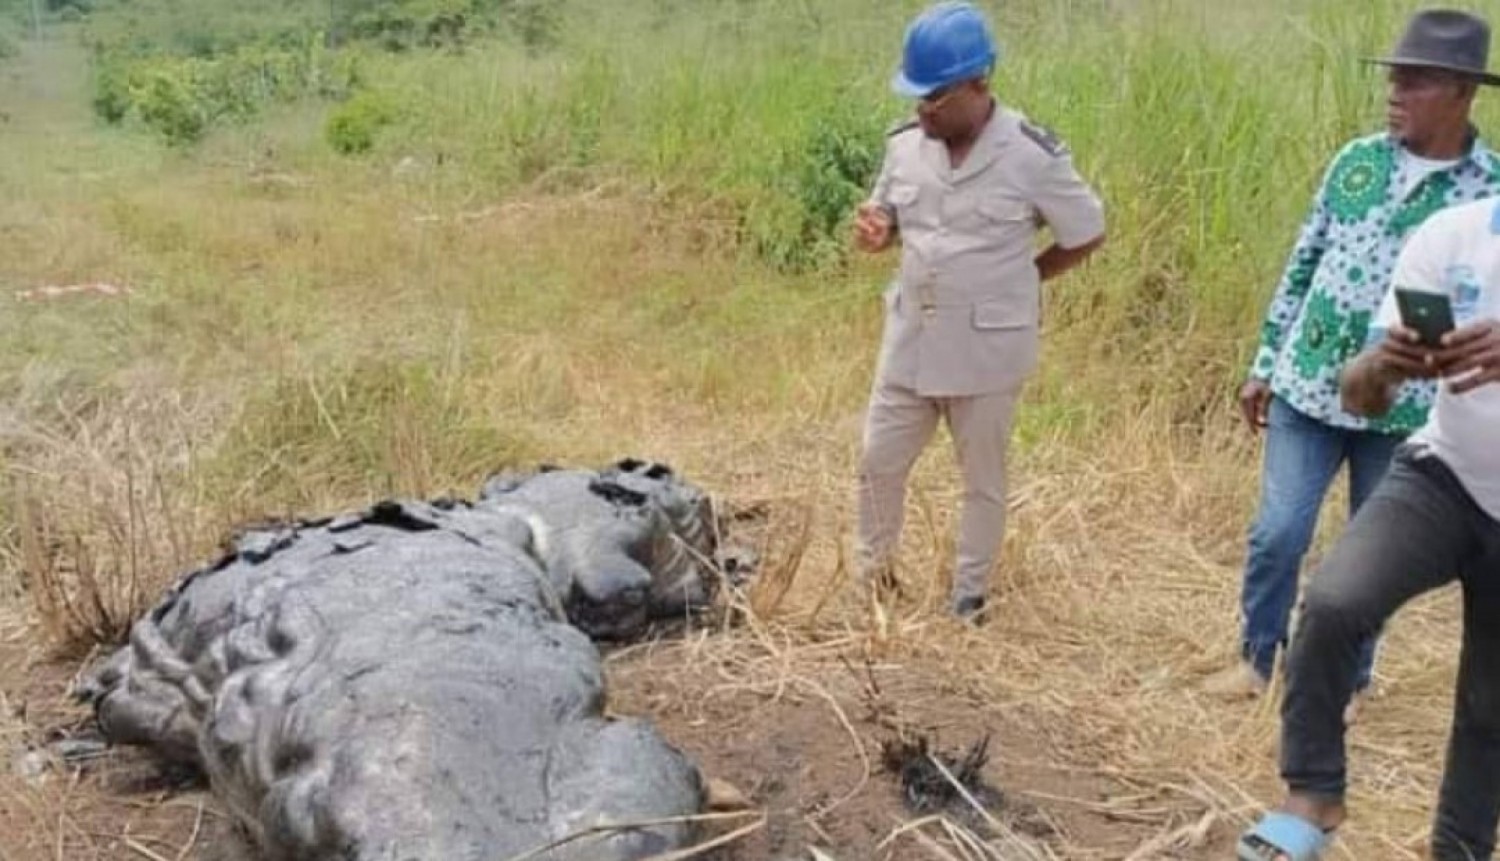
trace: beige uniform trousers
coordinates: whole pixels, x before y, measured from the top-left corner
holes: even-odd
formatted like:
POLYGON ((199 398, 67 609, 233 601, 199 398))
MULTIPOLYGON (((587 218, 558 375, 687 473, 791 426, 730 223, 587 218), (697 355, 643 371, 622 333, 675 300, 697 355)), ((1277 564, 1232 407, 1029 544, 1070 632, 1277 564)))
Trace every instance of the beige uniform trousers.
POLYGON ((914 462, 932 438, 940 418, 945 419, 953 438, 964 487, 952 600, 983 597, 1002 542, 1006 516, 1006 452, 1020 389, 957 397, 922 397, 910 389, 878 381, 871 396, 864 434, 864 449, 858 477, 859 494, 858 555, 860 577, 866 579, 883 566, 893 564, 902 531, 907 481, 914 462))

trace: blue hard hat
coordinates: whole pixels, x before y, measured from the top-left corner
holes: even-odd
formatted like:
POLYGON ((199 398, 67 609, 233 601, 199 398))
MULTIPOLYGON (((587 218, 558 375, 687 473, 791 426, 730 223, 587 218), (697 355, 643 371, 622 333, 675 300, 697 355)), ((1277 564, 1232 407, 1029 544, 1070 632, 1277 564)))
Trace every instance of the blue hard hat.
POLYGON ((948 85, 986 75, 998 60, 998 52, 987 20, 977 8, 966 2, 941 2, 929 8, 914 20, 906 31, 902 65, 891 81, 892 88, 900 95, 912 98, 922 98, 948 85))

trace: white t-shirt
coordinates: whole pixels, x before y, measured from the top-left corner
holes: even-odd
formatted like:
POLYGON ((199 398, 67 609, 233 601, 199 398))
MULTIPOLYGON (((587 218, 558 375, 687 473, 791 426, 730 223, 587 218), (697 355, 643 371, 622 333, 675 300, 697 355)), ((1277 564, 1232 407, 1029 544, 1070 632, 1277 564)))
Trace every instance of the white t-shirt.
MULTIPOLYGON (((1500 320, 1500 197, 1459 205, 1437 212, 1412 234, 1401 252, 1392 279, 1392 287, 1446 293, 1452 303, 1456 324, 1460 327, 1484 319, 1500 320)), ((1484 385, 1458 396, 1442 384, 1426 424, 1411 439, 1426 445, 1449 466, 1483 510, 1500 522, 1500 383, 1484 385)), ((1393 290, 1386 295, 1375 326, 1382 331, 1401 321, 1393 290)))
POLYGON ((1398 178, 1402 197, 1409 195, 1421 181, 1434 172, 1452 167, 1462 159, 1435 160, 1416 155, 1402 146, 1398 151, 1398 178))

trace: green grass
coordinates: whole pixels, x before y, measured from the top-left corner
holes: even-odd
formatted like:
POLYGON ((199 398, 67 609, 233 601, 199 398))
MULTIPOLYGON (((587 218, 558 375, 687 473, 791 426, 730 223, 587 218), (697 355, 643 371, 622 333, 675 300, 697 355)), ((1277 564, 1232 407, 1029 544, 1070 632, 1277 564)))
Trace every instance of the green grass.
MULTIPOLYGON (((908 109, 886 91, 904 23, 920 4, 833 0, 568 0, 553 41, 505 33, 455 49, 390 53, 359 48, 356 100, 284 99, 207 127, 197 144, 169 148, 135 116, 111 126, 93 114, 89 57, 79 27, 52 22, 42 44, 9 29, 20 55, 0 60, 0 538, 0 593, 25 596, 50 646, 81 648, 119 633, 169 578, 206 558, 232 523, 345 508, 391 494, 471 494, 489 470, 544 461, 589 464, 628 454, 664 459, 721 495, 816 511, 808 580, 834 577, 848 539, 859 421, 879 340, 879 294, 897 261, 849 256, 842 224, 883 144, 882 131, 908 109), (18 301, 14 291, 97 280, 130 286, 131 297, 18 301)), ((1059 132, 1106 199, 1111 240, 1089 267, 1045 288, 1045 356, 1019 417, 1014 518, 993 639, 963 642, 968 672, 1036 673, 1013 692, 1065 689, 1099 696, 1057 723, 1131 743, 1121 770, 1192 786, 1201 774, 1273 792, 1274 712, 1209 711, 1186 689, 1204 656, 1232 650, 1235 572, 1256 483, 1254 452, 1232 409, 1264 308, 1324 164, 1347 137, 1380 127, 1382 76, 1358 58, 1386 50, 1411 6, 1386 0, 1029 0, 991 5, 1007 55, 994 81, 1001 98, 1059 132)), ((1395 625, 1382 750, 1362 750, 1361 818, 1344 836, 1355 856, 1377 858, 1421 832, 1446 705, 1453 612, 1439 607, 1406 635, 1395 625)), ((924 576, 947 565, 957 496, 950 453, 939 447, 917 472, 911 542, 924 576)), ((1500 136, 1500 100, 1481 93, 1479 127, 1500 136)), ((1241 811, 1243 794, 1228 793, 1220 831, 1241 811)), ((238 16, 252 30, 275 19, 238 16)))
MULTIPOLYGON (((573 1, 546 45, 504 35, 456 50, 360 53, 361 96, 381 114, 351 156, 329 146, 327 121, 351 108, 314 99, 272 104, 250 119, 213 126, 194 148, 168 149, 135 121, 111 128, 90 115, 87 57, 70 25, 5 64, 0 169, 0 308, 0 390, 14 422, 87 445, 87 419, 147 391, 172 393, 196 422, 189 446, 142 431, 184 487, 221 508, 217 523, 255 512, 332 506, 395 492, 467 491, 485 471, 515 462, 666 452, 713 471, 725 428, 793 457, 824 427, 823 454, 847 463, 854 436, 832 431, 861 407, 878 335, 877 295, 895 261, 851 258, 845 221, 880 156, 883 129, 907 109, 885 89, 913 3, 874 5, 846 0, 746 0, 714 3, 573 1), (10 290, 91 280, 129 283, 130 299, 11 303, 10 290)), ((1085 447, 1126 422, 1190 439, 1222 432, 1266 301, 1323 164, 1345 138, 1378 126, 1381 75, 1357 59, 1386 49, 1408 7, 1388 0, 1079 2, 993 6, 1006 57, 994 81, 1001 98, 1058 131, 1107 200, 1111 242, 1089 268, 1047 288, 1046 357, 1020 422, 1021 448, 1057 439, 1085 447)), ((4 446, 10 468, 48 470, 56 456, 16 434, 4 446)), ((1480 126, 1499 129, 1494 99, 1483 97, 1480 126)))

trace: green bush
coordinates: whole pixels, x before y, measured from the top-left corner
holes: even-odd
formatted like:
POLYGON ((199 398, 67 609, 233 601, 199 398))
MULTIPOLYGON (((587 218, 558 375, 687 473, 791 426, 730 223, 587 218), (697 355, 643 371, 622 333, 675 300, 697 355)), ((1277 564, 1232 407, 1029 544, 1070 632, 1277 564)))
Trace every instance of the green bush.
POLYGON ((517 0, 509 5, 508 27, 528 50, 535 53, 556 47, 559 41, 561 26, 561 4, 555 0, 517 0))
POLYGON ((117 124, 124 120, 129 112, 132 102, 127 73, 119 64, 97 65, 94 70, 92 105, 95 114, 110 124, 117 124))
MULTIPOLYGON (((168 0, 101 0, 102 4, 87 20, 84 39, 92 50, 94 67, 93 109, 105 122, 118 123, 133 115, 176 146, 199 141, 215 124, 252 119, 268 103, 312 96, 345 100, 360 85, 361 45, 368 44, 389 50, 462 46, 478 36, 510 27, 530 50, 556 41, 558 0, 342 0, 337 4, 300 4, 270 0, 205 0, 185 7, 168 0)), ((370 150, 380 128, 391 121, 390 109, 367 99, 348 103, 334 114, 325 130, 331 144, 342 153, 355 153, 370 150)))
POLYGON ((881 164, 884 140, 878 112, 848 108, 817 115, 798 138, 785 146, 773 169, 773 200, 761 202, 758 216, 753 209, 748 229, 756 252, 761 258, 781 268, 795 270, 812 268, 840 260, 848 247, 846 232, 851 214, 870 189, 881 164))
POLYGON ((350 40, 370 43, 391 51, 403 51, 419 48, 459 48, 483 35, 503 31, 512 33, 531 51, 555 46, 560 28, 560 0, 367 0, 362 4, 356 4, 346 19, 337 25, 350 40))
POLYGON ((388 101, 377 93, 367 91, 360 93, 347 101, 331 113, 325 125, 324 133, 326 141, 338 152, 345 155, 361 154, 372 150, 380 130, 395 119, 395 113, 388 101))
POLYGON ((472 35, 472 3, 467 0, 408 0, 408 2, 383 3, 354 17, 350 23, 350 35, 356 40, 369 42, 391 51, 403 51, 419 47, 456 47, 472 35))
MULTIPOLYGON (((353 43, 372 45, 391 51, 459 47, 491 34, 511 33, 530 50, 555 46, 559 35, 562 0, 342 0, 310 3, 287 0, 197 0, 102 0, 87 17, 86 41, 110 53, 125 49, 136 54, 165 54, 209 58, 232 53, 250 44, 285 48, 300 45, 308 33, 326 34, 329 46, 340 47, 353 43)), ((0 0, 0 15, 6 1, 0 0)))
POLYGON ((50 12, 56 13, 65 20, 75 20, 90 13, 96 5, 90 0, 47 0, 46 7, 50 12))
POLYGON ((143 70, 132 82, 130 89, 131 100, 144 123, 162 135, 169 144, 181 146, 197 142, 206 133, 210 119, 208 107, 200 99, 191 61, 158 62, 143 70))
POLYGON ((804 230, 809 242, 816 243, 841 236, 841 229, 854 208, 867 194, 881 165, 883 136, 876 114, 847 112, 841 115, 821 117, 815 120, 799 159, 795 195, 804 218, 804 230))
POLYGON ((135 56, 122 49, 95 58, 92 102, 95 113, 108 123, 119 123, 134 111, 141 121, 176 146, 197 142, 214 124, 252 119, 267 103, 292 101, 308 94, 343 99, 359 84, 359 58, 353 53, 331 52, 323 46, 322 34, 312 34, 299 46, 244 45, 230 53, 206 58, 157 55, 135 56))

